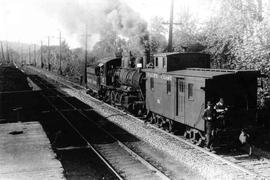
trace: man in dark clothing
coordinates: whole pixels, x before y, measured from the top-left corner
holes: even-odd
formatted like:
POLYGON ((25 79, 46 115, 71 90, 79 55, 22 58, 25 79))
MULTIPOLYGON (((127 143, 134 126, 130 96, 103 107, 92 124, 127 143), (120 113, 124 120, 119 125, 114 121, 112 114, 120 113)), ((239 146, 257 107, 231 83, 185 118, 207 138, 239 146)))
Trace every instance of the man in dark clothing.
POLYGON ((214 124, 215 112, 212 105, 210 101, 207 102, 207 107, 204 111, 203 118, 205 120, 206 134, 206 147, 210 149, 211 150, 212 150, 214 129, 214 124))
POLYGON ((228 109, 227 108, 224 103, 224 102, 223 98, 220 98, 220 99, 216 104, 214 107, 214 110, 215 108, 218 123, 218 127, 223 128, 225 127, 225 116, 228 109))

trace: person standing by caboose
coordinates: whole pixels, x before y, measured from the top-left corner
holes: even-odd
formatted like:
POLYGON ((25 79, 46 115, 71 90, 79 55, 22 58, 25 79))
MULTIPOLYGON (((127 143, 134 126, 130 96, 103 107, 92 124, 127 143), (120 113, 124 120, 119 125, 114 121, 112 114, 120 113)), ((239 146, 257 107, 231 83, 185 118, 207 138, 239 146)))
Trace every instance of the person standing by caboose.
POLYGON ((214 109, 216 112, 216 117, 218 122, 218 126, 221 128, 224 128, 225 126, 225 122, 226 124, 225 119, 226 113, 228 109, 225 105, 224 102, 223 98, 220 98, 219 100, 214 107, 214 109))
POLYGON ((206 147, 210 149, 211 150, 213 150, 213 140, 214 128, 215 112, 213 108, 213 106, 211 102, 209 100, 207 103, 207 107, 204 111, 203 118, 205 120, 206 134, 206 147))

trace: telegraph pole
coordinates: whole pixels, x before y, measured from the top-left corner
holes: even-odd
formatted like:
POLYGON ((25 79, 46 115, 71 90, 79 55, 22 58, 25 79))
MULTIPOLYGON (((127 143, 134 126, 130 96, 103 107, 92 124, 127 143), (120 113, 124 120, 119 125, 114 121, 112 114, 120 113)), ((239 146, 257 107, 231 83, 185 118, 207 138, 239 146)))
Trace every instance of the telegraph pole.
POLYGON ((61 57, 62 59, 61 54, 61 32, 60 30, 59 44, 59 64, 60 62, 59 71, 60 75, 62 75, 61 61, 61 57))
POLYGON ((6 61, 5 58, 3 47, 3 43, 1 41, 1 47, 2 57, 2 61, 6 61))
POLYGON ((172 52, 173 50, 172 43, 173 45, 173 25, 181 25, 181 23, 174 23, 173 20, 173 16, 174 12, 173 14, 174 8, 174 0, 171 0, 171 4, 170 15, 170 22, 164 22, 163 24, 169 25, 169 32, 168 45, 167 50, 168 52, 172 52))
POLYGON ((23 54, 22 43, 20 43, 20 62, 22 65, 23 61, 23 54))
POLYGON ((171 4, 170 17, 169 32, 168 47, 168 52, 172 52, 173 51, 172 48, 172 43, 173 29, 173 16, 174 4, 174 0, 171 0, 171 4))
POLYGON ((10 63, 10 59, 9 50, 8 42, 6 42, 6 46, 7 54, 7 62, 10 63))
POLYGON ((36 44, 34 44, 34 65, 35 67, 37 63, 36 62, 36 44))
POLYGON ((48 35, 48 70, 50 71, 51 70, 50 57, 50 38, 48 35))
POLYGON ((43 54, 42 50, 43 42, 41 40, 40 52, 40 56, 41 68, 43 68, 43 54))
POLYGON ((87 61, 88 55, 87 54, 88 42, 87 44, 88 38, 87 30, 87 26, 86 24, 85 35, 85 56, 84 71, 84 82, 86 87, 87 85, 87 61))
POLYGON ((31 47, 29 45, 29 50, 28 54, 29 58, 29 64, 31 64, 31 54, 30 50, 31 52, 31 47))

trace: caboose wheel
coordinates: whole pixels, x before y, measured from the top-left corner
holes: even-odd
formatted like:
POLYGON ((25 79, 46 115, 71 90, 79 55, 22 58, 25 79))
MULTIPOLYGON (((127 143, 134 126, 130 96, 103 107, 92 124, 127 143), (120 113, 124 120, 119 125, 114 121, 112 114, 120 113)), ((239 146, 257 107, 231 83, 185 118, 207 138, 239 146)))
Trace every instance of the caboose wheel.
POLYGON ((160 118, 158 118, 156 122, 156 124, 160 129, 162 126, 162 119, 160 118))
POLYGON ((169 132, 173 132, 174 125, 174 121, 172 120, 168 120, 168 130, 169 132))
POLYGON ((148 119, 150 119, 150 123, 153 124, 155 124, 155 118, 154 114, 151 114, 151 117, 148 119))
POLYGON ((191 135, 190 134, 190 130, 188 129, 184 132, 184 136, 186 139, 190 139, 191 135))
POLYGON ((196 143, 197 146, 201 146, 202 148, 204 140, 200 137, 198 141, 196 143))

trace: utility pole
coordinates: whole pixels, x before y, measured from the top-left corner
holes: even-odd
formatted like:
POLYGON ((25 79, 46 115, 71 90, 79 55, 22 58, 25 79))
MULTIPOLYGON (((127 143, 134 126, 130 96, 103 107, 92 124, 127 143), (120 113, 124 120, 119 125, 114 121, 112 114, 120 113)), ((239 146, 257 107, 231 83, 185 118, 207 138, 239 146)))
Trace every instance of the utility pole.
POLYGON ((43 46, 43 42, 41 41, 40 53, 41 61, 41 67, 42 69, 44 65, 43 62, 43 54, 42 50, 43 46))
POLYGON ((48 35, 48 70, 50 71, 51 70, 50 57, 50 38, 48 35))
POLYGON ((60 62, 59 71, 60 75, 62 75, 61 61, 61 57, 62 59, 61 54, 61 32, 60 30, 59 44, 59 64, 60 62))
POLYGON ((84 71, 84 81, 86 88, 87 86, 87 61, 88 55, 87 54, 88 42, 86 41, 88 41, 87 26, 86 24, 85 33, 85 56, 84 71))
POLYGON ((2 61, 6 62, 4 61, 6 61, 5 58, 3 47, 3 43, 1 41, 1 47, 2 57, 2 61))
POLYGON ((29 50, 28 54, 29 58, 29 64, 31 64, 31 54, 30 50, 31 52, 31 47, 29 45, 29 50))
POLYGON ((20 62, 22 65, 23 61, 23 54, 22 43, 20 43, 20 62))
POLYGON ((168 45, 167 50, 168 52, 172 52, 173 50, 172 46, 173 42, 173 25, 181 25, 181 23, 175 23, 173 22, 174 6, 174 0, 171 0, 171 4, 170 15, 170 22, 164 22, 163 24, 169 25, 169 32, 168 45))
POLYGON ((172 48, 172 43, 173 29, 173 16, 174 4, 174 0, 171 0, 171 4, 170 17, 169 33, 168 46, 168 52, 172 52, 173 51, 172 48))
POLYGON ((6 42, 6 46, 7 54, 7 62, 10 63, 10 59, 9 50, 8 42, 6 42))
POLYGON ((36 44, 34 44, 34 65, 35 67, 37 63, 36 62, 36 44))

